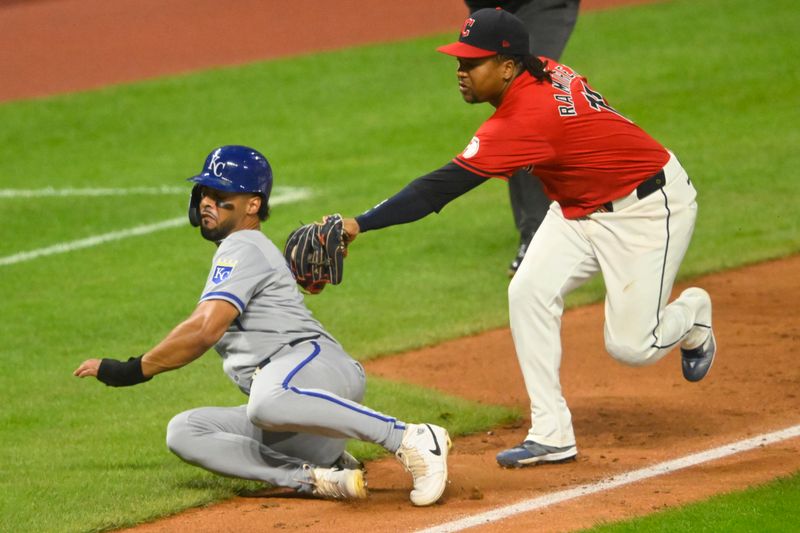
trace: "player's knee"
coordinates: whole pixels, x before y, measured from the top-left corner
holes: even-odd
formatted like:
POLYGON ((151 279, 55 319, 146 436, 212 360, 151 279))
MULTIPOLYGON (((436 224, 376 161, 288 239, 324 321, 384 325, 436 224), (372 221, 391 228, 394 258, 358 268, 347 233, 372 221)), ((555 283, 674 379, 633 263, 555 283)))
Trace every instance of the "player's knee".
POLYGON ((190 411, 185 411, 173 417, 168 424, 166 434, 166 443, 169 450, 176 455, 182 458, 187 458, 193 448, 192 444, 193 432, 189 419, 190 411))
POLYGON ((614 359, 629 366, 644 366, 650 364, 651 350, 649 346, 639 345, 635 343, 623 343, 611 341, 607 339, 605 343, 606 350, 614 359))
POLYGON ((509 308, 512 313, 517 310, 528 309, 546 309, 546 295, 547 287, 539 283, 534 279, 526 279, 521 276, 515 275, 510 282, 508 289, 508 294, 509 308))

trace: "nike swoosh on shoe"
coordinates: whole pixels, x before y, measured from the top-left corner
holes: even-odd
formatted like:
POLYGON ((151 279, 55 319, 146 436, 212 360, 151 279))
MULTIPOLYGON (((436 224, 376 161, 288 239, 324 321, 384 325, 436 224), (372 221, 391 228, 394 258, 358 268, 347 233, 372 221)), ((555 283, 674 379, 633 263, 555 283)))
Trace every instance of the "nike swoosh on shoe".
POLYGON ((435 449, 430 449, 429 451, 433 454, 437 456, 441 456, 441 448, 439 444, 435 434, 433 430, 429 424, 425 424, 428 428, 430 431, 435 445, 435 449))

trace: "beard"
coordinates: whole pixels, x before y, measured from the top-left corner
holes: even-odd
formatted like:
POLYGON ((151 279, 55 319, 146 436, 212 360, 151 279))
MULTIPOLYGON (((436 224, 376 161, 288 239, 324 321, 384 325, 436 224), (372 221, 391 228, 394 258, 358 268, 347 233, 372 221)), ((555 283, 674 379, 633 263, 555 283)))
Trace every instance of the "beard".
POLYGON ((217 243, 221 242, 225 238, 229 235, 232 228, 227 226, 231 224, 219 225, 214 228, 209 228, 202 222, 200 228, 202 237, 209 241, 217 243))

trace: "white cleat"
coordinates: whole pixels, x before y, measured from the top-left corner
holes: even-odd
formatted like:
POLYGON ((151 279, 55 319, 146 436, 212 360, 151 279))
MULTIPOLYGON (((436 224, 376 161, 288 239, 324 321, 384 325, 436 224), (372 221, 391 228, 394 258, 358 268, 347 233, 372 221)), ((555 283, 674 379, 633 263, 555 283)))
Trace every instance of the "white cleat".
POLYGON ((354 469, 347 469, 312 467, 309 465, 304 465, 304 469, 309 473, 313 487, 312 493, 316 496, 323 498, 340 500, 347 499, 363 499, 367 497, 366 483, 364 479, 362 470, 354 469))
POLYGON ((428 424, 408 424, 404 433, 401 445, 395 454, 406 470, 410 472, 413 478, 413 489, 410 494, 410 499, 413 504, 419 506, 426 506, 435 503, 442 495, 447 483, 447 459, 452 443, 446 428, 428 424))

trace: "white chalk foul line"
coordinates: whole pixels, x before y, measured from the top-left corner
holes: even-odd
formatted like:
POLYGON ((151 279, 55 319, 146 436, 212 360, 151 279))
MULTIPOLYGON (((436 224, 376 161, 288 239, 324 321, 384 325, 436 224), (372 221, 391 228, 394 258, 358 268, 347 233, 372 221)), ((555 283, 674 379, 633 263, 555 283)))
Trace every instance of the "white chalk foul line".
POLYGON ((42 257, 74 251, 99 245, 104 243, 121 240, 130 237, 143 235, 170 228, 187 225, 187 217, 181 217, 160 222, 94 236, 78 240, 61 243, 47 247, 19 253, 0 258, 0 267, 25 262, 42 257))
MULTIPOLYGON (((0 258, 0 266, 11 265, 47 256, 70 252, 132 237, 144 235, 171 228, 187 225, 189 220, 185 216, 159 222, 93 236, 87 238, 61 243, 46 247, 18 253, 0 258)), ((282 188, 270 197, 270 205, 284 204, 308 198, 312 195, 308 189, 296 188, 282 188)), ((189 192, 183 189, 184 194, 189 192)))
POLYGON ((592 494, 610 490, 642 480, 673 472, 732 455, 800 436, 800 424, 778 431, 761 435, 676 459, 656 464, 652 466, 610 477, 590 485, 586 485, 549 494, 442 524, 418 531, 418 533, 444 533, 455 532, 505 519, 513 516, 592 494))

